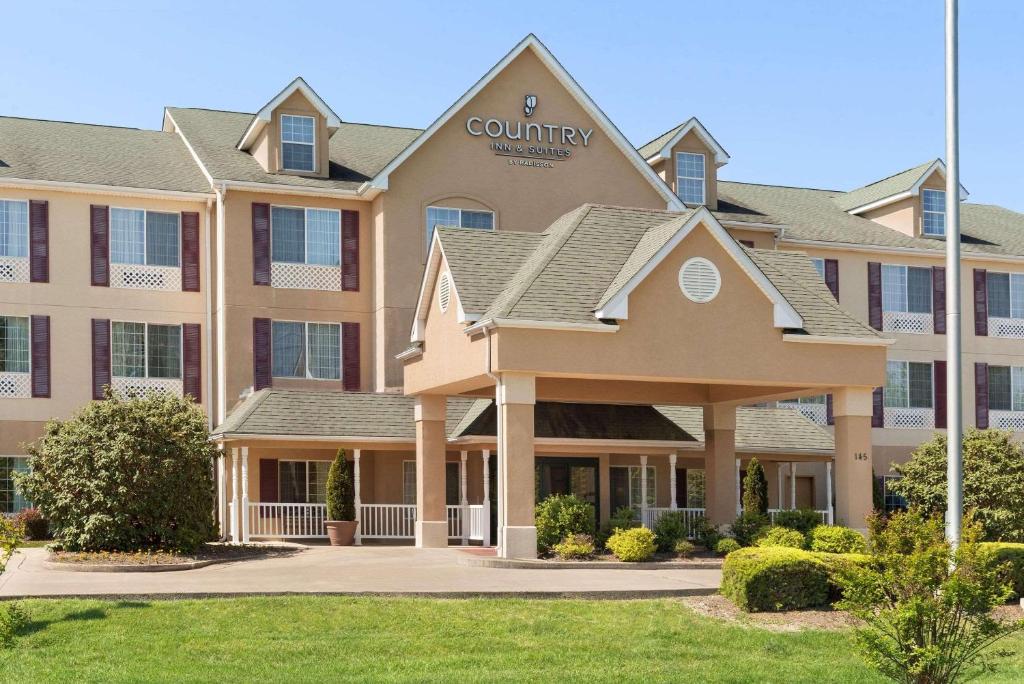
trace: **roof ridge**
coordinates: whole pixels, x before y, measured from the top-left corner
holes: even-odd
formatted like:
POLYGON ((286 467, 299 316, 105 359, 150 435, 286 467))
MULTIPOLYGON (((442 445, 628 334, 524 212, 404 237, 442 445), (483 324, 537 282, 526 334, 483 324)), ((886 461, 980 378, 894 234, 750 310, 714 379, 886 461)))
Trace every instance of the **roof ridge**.
MULTIPOLYGON (((614 293, 610 290, 616 283, 619 276, 630 262, 631 259, 644 242, 644 239, 648 237, 654 231, 664 227, 671 223, 682 220, 684 223, 690 220, 696 210, 691 209, 688 213, 680 213, 676 216, 656 225, 650 227, 643 232, 634 244, 630 252, 623 261, 619 268, 611 279, 594 307, 595 311, 600 309, 614 293)), ((681 224, 662 244, 662 246, 675 235, 682 226, 681 224)))
POLYGON ((660 134, 655 136, 646 142, 636 147, 637 151, 638 150, 651 144, 661 138, 676 131, 687 124, 693 117, 692 117, 674 126, 660 134))
POLYGON ((778 188, 800 190, 807 190, 817 192, 825 192, 846 194, 847 191, 835 189, 821 188, 817 188, 805 186, 798 186, 763 183, 729 180, 719 180, 719 183, 730 183, 740 185, 745 185, 763 187, 778 188))
POLYGON ((238 114, 248 116, 255 116, 255 113, 251 112, 246 112, 234 110, 223 109, 204 107, 185 107, 173 106, 167 105, 164 109, 173 110, 183 110, 200 111, 220 113, 238 114))
POLYGON ((906 173, 923 167, 930 166, 941 159, 937 157, 931 160, 902 170, 880 179, 853 189, 849 193, 855 192, 855 191, 869 188, 906 173))
POLYGON ((101 128, 109 128, 119 130, 128 130, 146 133, 153 133, 168 134, 167 132, 157 129, 153 129, 98 123, 62 120, 25 117, 6 115, 0 115, 0 119, 5 119, 36 122, 43 123, 51 123, 64 124, 78 126, 87 126, 101 128))

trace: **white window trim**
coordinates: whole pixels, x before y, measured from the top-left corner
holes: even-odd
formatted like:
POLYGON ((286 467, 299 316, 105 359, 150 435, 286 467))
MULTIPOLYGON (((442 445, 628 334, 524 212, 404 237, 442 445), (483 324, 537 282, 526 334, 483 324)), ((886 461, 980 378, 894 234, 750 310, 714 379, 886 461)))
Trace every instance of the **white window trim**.
MULTIPOLYGON (((921 410, 928 409, 935 410, 936 406, 934 371, 934 362, 928 361, 917 361, 894 359, 888 359, 886 363, 898 363, 906 366, 906 372, 907 384, 905 390, 907 401, 906 405, 897 407, 883 403, 886 408, 920 409, 921 410), (910 406, 910 384, 909 363, 917 363, 927 365, 931 368, 930 378, 931 394, 931 407, 914 407, 910 406)), ((888 378, 887 376, 885 388, 888 388, 888 378)))
POLYGON ((272 319, 271 324, 271 373, 274 378, 298 380, 309 380, 327 382, 339 382, 343 380, 343 346, 341 338, 341 323, 333 321, 307 321, 283 319, 272 319), (274 358, 273 353, 273 323, 295 323, 302 324, 303 330, 304 363, 303 376, 283 376, 273 375, 274 358), (334 325, 338 327, 339 333, 338 337, 339 347, 338 351, 339 367, 339 378, 319 378, 311 375, 309 368, 310 353, 308 328, 309 324, 334 325))
POLYGON ((810 260, 815 267, 816 273, 818 270, 817 266, 820 264, 820 276, 824 282, 825 276, 825 259, 822 257, 810 257, 810 260))
POLYGON ((330 461, 291 458, 289 459, 278 459, 278 471, 277 475, 278 481, 278 492, 277 494, 278 502, 282 500, 281 491, 281 473, 280 464, 285 462, 298 463, 306 463, 305 490, 305 504, 310 505, 317 505, 313 502, 310 502, 310 468, 309 464, 314 463, 330 463, 330 461))
POLYGON ((1020 366, 1015 366, 1011 364, 989 364, 988 368, 990 372, 992 368, 1007 368, 1010 372, 1010 393, 1011 409, 991 409, 992 388, 990 376, 986 378, 986 382, 988 389, 988 398, 990 411, 1000 411, 1016 413, 1024 413, 1024 409, 1017 409, 1013 408, 1013 399, 1016 393, 1014 388, 1018 385, 1014 381, 1014 368, 1023 368, 1020 366))
MULTIPOLYGON (((630 471, 634 470, 638 471, 645 466, 637 464, 638 465, 611 465, 610 468, 618 468, 627 470, 627 496, 629 500, 628 506, 634 508, 640 508, 642 504, 638 501, 635 505, 632 500, 632 493, 631 476, 630 471)), ((654 491, 654 500, 647 507, 655 507, 657 502, 657 467, 652 464, 649 464, 645 467, 649 469, 648 478, 648 487, 653 487, 654 491)), ((640 473, 636 476, 640 478, 640 473)), ((641 496, 646 495, 643 492, 641 496)))
MULTIPOLYGON (((479 213, 487 213, 491 215, 491 229, 486 229, 492 232, 497 229, 495 212, 488 209, 466 209, 459 207, 451 207, 439 205, 428 205, 424 211, 424 219, 425 223, 430 210, 433 209, 447 211, 457 211, 459 218, 459 227, 462 227, 461 220, 463 211, 479 213)), ((433 230, 427 238, 427 247, 429 251, 430 243, 433 237, 433 230)), ((484 229, 474 228, 474 230, 486 230, 484 229)))
POLYGON ((111 257, 109 263, 135 267, 143 266, 157 268, 176 268, 181 269, 183 261, 182 256, 182 227, 181 212, 150 210, 139 207, 110 206, 107 213, 108 237, 108 253, 111 257), (112 241, 113 237, 112 222, 112 214, 113 210, 132 211, 140 211, 144 213, 143 234, 143 263, 139 264, 114 261, 112 257, 113 251, 112 241), (176 267, 148 263, 148 219, 150 213, 173 215, 178 216, 178 237, 177 242, 179 263, 176 267))
POLYGON ((15 315, 0 313, 0 317, 11 318, 22 318, 28 320, 29 338, 29 348, 29 370, 24 372, 20 371, 2 371, 6 373, 26 375, 30 375, 32 370, 32 316, 28 315, 15 315))
POLYGON ((680 200, 688 204, 694 204, 705 205, 707 198, 707 158, 705 153, 688 151, 683 150, 676 153, 675 158, 676 166, 675 170, 677 195, 680 200), (700 177, 686 176, 680 175, 680 158, 685 154, 700 156, 704 162, 704 176, 700 177), (699 202, 685 202, 680 193, 681 186, 680 179, 687 180, 701 180, 701 198, 699 202))
POLYGON ((310 264, 309 259, 309 232, 307 228, 309 220, 308 215, 309 211, 327 211, 337 215, 338 235, 338 247, 339 263, 336 268, 341 269, 342 258, 341 253, 341 234, 342 230, 341 221, 341 210, 324 207, 315 207, 277 204, 271 204, 269 214, 271 263, 276 263, 311 266, 325 268, 335 268, 334 266, 323 264, 310 264), (273 212, 274 208, 283 209, 301 209, 304 213, 304 258, 303 262, 294 262, 278 261, 273 258, 273 212))
POLYGON ((406 501, 411 497, 407 497, 405 472, 406 470, 406 464, 413 464, 414 473, 416 470, 416 460, 403 459, 402 464, 402 505, 415 505, 418 503, 417 498, 418 500, 416 489, 414 483, 411 500, 412 498, 414 504, 407 504, 406 501))
POLYGON ((11 199, 0 197, 0 202, 6 202, 22 204, 25 206, 26 225, 25 238, 25 256, 18 257, 14 256, 0 255, 0 259, 23 259, 27 260, 30 256, 31 225, 30 204, 29 200, 17 199, 11 199))
MULTIPOLYGON (((0 454, 0 459, 22 460, 26 462, 26 466, 29 455, 16 455, 0 454)), ((0 515, 15 515, 25 508, 13 510, 8 514, 0 510, 0 515)), ((32 504, 22 494, 22 497, 25 501, 27 505, 26 508, 32 507, 32 504)), ((16 498, 18 494, 16 490, 12 490, 16 498)), ((10 472, 18 472, 13 469, 13 463, 10 472)))
POLYGON ((317 141, 317 123, 316 116, 305 114, 295 114, 281 113, 279 137, 281 165, 281 169, 285 171, 304 173, 315 173, 317 168, 316 139, 317 141), (313 119, 313 125, 312 130, 313 134, 313 139, 312 143, 289 141, 283 140, 284 129, 283 122, 285 116, 297 118, 313 119), (290 168, 285 166, 284 155, 284 144, 297 145, 309 145, 312 149, 312 167, 309 169, 304 169, 290 168))
POLYGON ((164 327, 175 326, 179 327, 179 375, 175 378, 151 378, 157 380, 184 380, 184 352, 183 348, 184 338, 183 324, 179 323, 152 323, 139 321, 119 320, 111 320, 111 330, 110 334, 111 346, 111 357, 113 356, 113 325, 117 323, 124 324, 142 324, 144 328, 143 338, 144 344, 143 348, 144 368, 145 375, 140 378, 134 378, 134 376, 119 376, 114 374, 113 366, 111 358, 111 378, 143 379, 151 379, 149 367, 149 349, 148 330, 151 324, 164 327))
MULTIPOLYGON (((882 263, 882 273, 883 273, 881 285, 882 289, 882 297, 883 313, 887 312, 896 313, 911 313, 908 311, 897 311, 885 309, 885 296, 884 298, 885 288, 884 267, 896 267, 902 269, 906 274, 904 281, 905 285, 904 289, 904 293, 908 308, 909 310, 909 298, 910 300, 909 287, 910 283, 909 276, 909 268, 917 268, 931 271, 931 266, 912 266, 907 264, 893 263, 882 263)), ((929 312, 924 312, 932 316, 934 312, 934 303, 931 297, 929 297, 929 312)))
POLYGON ((921 226, 921 233, 923 237, 937 238, 946 236, 945 216, 945 212, 938 212, 925 209, 925 197, 927 193, 934 192, 942 194, 945 202, 945 191, 932 188, 921 188, 921 209, 922 213, 921 226), (929 214, 935 214, 943 217, 943 231, 939 233, 926 232, 925 228, 926 224, 925 217, 929 214))

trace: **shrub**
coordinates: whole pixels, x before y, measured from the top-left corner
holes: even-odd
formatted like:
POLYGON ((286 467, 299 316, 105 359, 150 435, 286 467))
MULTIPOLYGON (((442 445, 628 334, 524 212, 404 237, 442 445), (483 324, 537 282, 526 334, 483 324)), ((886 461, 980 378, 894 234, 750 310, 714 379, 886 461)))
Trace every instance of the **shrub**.
POLYGON ((862 535, 853 529, 837 526, 820 525, 812 530, 810 534, 810 547, 812 551, 839 554, 847 554, 854 553, 863 554, 867 552, 867 546, 866 541, 862 535))
POLYGON ((731 536, 742 546, 748 546, 753 545, 756 541, 766 530, 770 525, 768 517, 758 513, 744 512, 738 517, 730 527, 731 536))
POLYGON ((600 531, 598 535, 598 545, 603 547, 616 529, 629 529, 640 525, 636 512, 632 507, 624 506, 618 508, 609 519, 602 523, 600 531))
POLYGON ((995 542, 980 543, 981 547, 994 554, 997 563, 1006 565, 1006 579, 1010 583, 1013 593, 1012 598, 1019 598, 1024 597, 1024 544, 1018 543, 995 542))
POLYGON ((4 572, 8 561, 13 555, 21 544, 24 538, 24 530, 21 524, 16 520, 0 515, 0 575, 4 572))
POLYGON ((654 532, 642 527, 623 530, 616 530, 607 542, 607 547, 620 561, 631 562, 639 562, 649 560, 653 555, 656 549, 654 532))
POLYGON ((809 533, 816 527, 821 525, 821 515, 817 512, 811 509, 798 509, 794 510, 784 510, 776 513, 774 519, 774 524, 778 526, 796 530, 805 535, 809 533))
POLYGON ((674 549, 675 553, 680 557, 684 558, 688 558, 692 556, 696 548, 694 544, 687 540, 683 539, 676 542, 674 549))
POLYGON ((695 541, 709 551, 714 550, 722 537, 717 528, 705 517, 697 517, 690 523, 695 541))
POLYGON ((748 464, 743 484, 742 501, 743 510, 747 512, 755 512, 765 516, 768 511, 768 484, 763 468, 756 458, 751 458, 748 464))
POLYGON ((49 421, 42 438, 29 448, 29 471, 17 477, 18 486, 50 522, 59 543, 68 550, 120 550, 159 549, 191 552, 215 536, 212 466, 215 450, 209 439, 206 418, 201 408, 190 399, 159 392, 124 400, 108 392, 105 400, 91 402, 70 419, 49 421))
POLYGON ((680 540, 686 540, 687 536, 686 524, 683 512, 671 511, 661 515, 654 526, 657 549, 662 552, 671 552, 680 540))
POLYGON ((570 535, 585 534, 593 536, 595 525, 595 515, 593 505, 575 496, 576 495, 551 495, 535 507, 535 516, 537 531, 538 550, 546 553, 556 544, 570 535))
POLYGON ((791 529, 785 527, 773 526, 768 529, 765 534, 757 540, 756 545, 760 547, 784 547, 802 549, 806 547, 806 537, 797 530, 791 529))
POLYGON ((49 523, 42 515, 37 508, 26 508, 19 512, 15 516, 15 521, 23 527, 25 534, 25 538, 29 540, 44 540, 49 538, 49 523))
POLYGON ((327 519, 333 521, 355 521, 354 486, 352 469, 346 458, 345 449, 338 449, 335 459, 329 469, 326 487, 326 511, 327 519))
POLYGON ((14 637, 29 623, 29 614, 17 603, 14 602, 6 604, 3 608, 0 608, 0 648, 11 648, 14 644, 14 637))
POLYGON ((797 549, 777 547, 739 549, 728 554, 723 564, 721 593, 732 600, 738 607, 748 612, 790 610, 822 606, 827 603, 829 594, 828 578, 826 565, 809 552, 797 549))
POLYGON ((842 577, 846 576, 854 569, 868 566, 871 561, 871 556, 863 553, 839 553, 813 552, 812 555, 825 564, 828 579, 829 587, 829 605, 843 599, 842 577))
POLYGON ((720 539, 713 550, 720 555, 725 556, 732 552, 742 548, 738 542, 734 539, 728 537, 720 539))
POLYGON ((567 537, 552 548, 557 557, 563 560, 581 560, 591 558, 595 552, 594 540, 591 536, 584 534, 574 534, 567 537))

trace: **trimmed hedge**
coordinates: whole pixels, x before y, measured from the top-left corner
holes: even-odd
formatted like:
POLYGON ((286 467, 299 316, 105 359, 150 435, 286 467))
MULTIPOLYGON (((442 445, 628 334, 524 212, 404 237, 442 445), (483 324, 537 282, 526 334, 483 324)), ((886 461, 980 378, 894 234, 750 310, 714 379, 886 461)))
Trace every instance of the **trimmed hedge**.
POLYGON ((854 529, 838 526, 819 525, 812 530, 809 536, 810 540, 810 550, 819 552, 845 554, 854 553, 866 553, 867 545, 863 536, 854 529))
POLYGON ((616 530, 607 542, 606 547, 615 555, 618 560, 626 562, 641 562, 649 560, 656 550, 655 537, 652 531, 643 527, 638 527, 625 530, 616 530))
POLYGON ((1009 578, 1014 594, 1012 598, 1024 597, 1024 543, 992 542, 984 542, 979 545, 984 549, 993 551, 998 562, 1009 564, 1009 578))
POLYGON ((784 527, 779 527, 775 526, 768 529, 757 541, 755 545, 759 547, 783 547, 801 549, 805 549, 807 543, 804 534, 796 530, 784 527))

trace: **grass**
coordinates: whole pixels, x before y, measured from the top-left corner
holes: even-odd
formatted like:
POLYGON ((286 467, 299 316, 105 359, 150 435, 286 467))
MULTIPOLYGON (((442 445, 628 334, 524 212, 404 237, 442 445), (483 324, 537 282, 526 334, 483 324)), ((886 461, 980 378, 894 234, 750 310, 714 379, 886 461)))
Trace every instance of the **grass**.
MULTIPOLYGON (((676 600, 618 601, 547 600, 441 600, 408 598, 274 597, 169 601, 23 600, 32 620, 12 649, 0 652, 0 679, 13 682, 171 682, 383 680, 452 681, 577 681, 880 682, 855 653, 848 632, 779 633, 698 616, 676 600)), ((1024 637, 1005 644, 1017 654, 985 681, 1018 682, 1024 669, 1024 637)))

